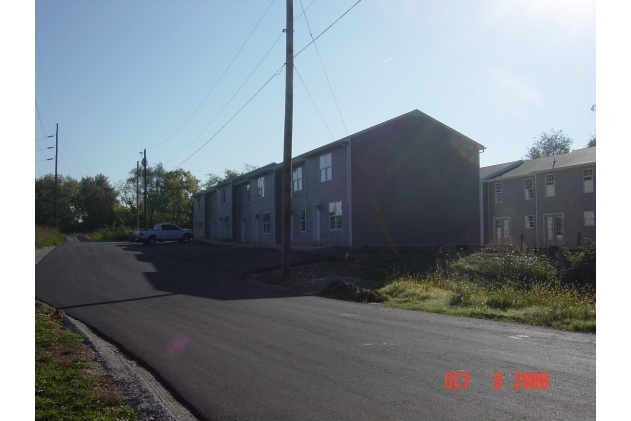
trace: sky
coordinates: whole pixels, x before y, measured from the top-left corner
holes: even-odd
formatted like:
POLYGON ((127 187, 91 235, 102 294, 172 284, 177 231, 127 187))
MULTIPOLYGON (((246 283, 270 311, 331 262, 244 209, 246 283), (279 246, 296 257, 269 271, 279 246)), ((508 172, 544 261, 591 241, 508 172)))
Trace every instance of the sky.
MULTIPOLYGON (((282 161, 284 119, 286 2, 281 0, 199 1, 132 0, 122 1, 37 0, 35 4, 35 63, 34 157, 36 178, 54 171, 54 138, 55 124, 59 124, 59 173, 78 179, 103 173, 113 184, 128 177, 146 148, 149 166, 161 162, 167 170, 183 168, 204 182, 210 173, 222 174, 225 168, 242 171, 245 164, 259 166, 282 161)), ((573 149, 584 148, 596 130, 596 113, 590 110, 596 102, 596 17, 594 0, 434 1, 391 0, 295 0, 294 5, 295 50, 293 156, 417 109, 487 147, 480 157, 481 167, 521 159, 540 133, 559 129, 574 140, 573 149)))
MULTIPOLYGON (((7 399, 21 413, 32 404, 33 347, 10 345, 32 343, 34 281, 32 254, 34 227, 15 218, 34 219, 34 198, 28 179, 54 172, 52 147, 55 124, 59 124, 59 173, 78 179, 102 173, 114 184, 125 179, 146 147, 150 166, 162 161, 167 169, 182 167, 203 181, 208 173, 221 173, 226 168, 240 170, 245 164, 261 166, 282 160, 284 113, 284 52, 285 4, 282 0, 234 1, 190 0, 40 0, 3 3, 0 10, 0 40, 3 56, 0 103, 3 139, 2 185, 4 200, 0 212, 11 233, 0 244, 6 276, 5 295, 12 298, 2 307, 3 331, 9 341, 2 351, 3 361, 13 361, 7 374, 12 380, 7 399)), ((573 149, 584 147, 597 127, 592 105, 598 103, 598 235, 601 252, 598 257, 599 327, 597 394, 598 416, 622 406, 627 396, 615 376, 626 353, 619 327, 629 318, 623 304, 631 289, 625 278, 624 212, 627 196, 622 188, 630 152, 626 125, 631 111, 627 99, 631 94, 631 62, 628 58, 629 6, 610 0, 595 0, 361 0, 303 0, 310 31, 299 0, 294 2, 296 53, 332 25, 316 42, 296 56, 293 149, 296 155, 416 109, 427 114, 487 147, 480 159, 482 167, 520 159, 539 133, 555 128, 574 139, 573 149)))

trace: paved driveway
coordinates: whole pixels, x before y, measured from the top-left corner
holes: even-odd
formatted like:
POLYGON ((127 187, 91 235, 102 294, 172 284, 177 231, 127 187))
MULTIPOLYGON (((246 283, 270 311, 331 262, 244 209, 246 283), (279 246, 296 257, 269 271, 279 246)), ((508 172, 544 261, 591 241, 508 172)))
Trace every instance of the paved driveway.
MULTIPOLYGON (((241 281, 242 276, 256 268, 279 266, 281 251, 200 244, 159 244, 154 247, 121 243, 68 243, 56 248, 36 266, 36 295, 95 329, 145 364, 201 418, 224 420, 387 420, 462 420, 561 420, 595 419, 595 335, 578 334, 490 321, 440 315, 324 299, 260 287, 241 281), (513 372, 548 372, 548 388, 514 388, 513 372), (446 372, 469 372, 468 388, 445 388, 446 372), (494 372, 502 373, 502 387, 494 388, 494 372)), ((306 261, 313 257, 307 253, 295 253, 292 261, 306 261)))

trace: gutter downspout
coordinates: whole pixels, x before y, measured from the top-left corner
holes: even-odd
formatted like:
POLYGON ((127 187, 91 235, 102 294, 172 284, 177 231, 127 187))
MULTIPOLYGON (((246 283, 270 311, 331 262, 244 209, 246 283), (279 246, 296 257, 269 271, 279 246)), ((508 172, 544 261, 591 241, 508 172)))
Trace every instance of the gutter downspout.
POLYGON ((538 232, 539 234, 538 227, 538 199, 537 178, 537 174, 535 173, 534 189, 535 191, 535 222, 536 242, 536 246, 538 250, 539 248, 539 241, 538 232))
POLYGON ((480 214, 480 246, 483 247, 484 245, 484 215, 483 194, 483 181, 480 181, 479 186, 479 192, 480 214))

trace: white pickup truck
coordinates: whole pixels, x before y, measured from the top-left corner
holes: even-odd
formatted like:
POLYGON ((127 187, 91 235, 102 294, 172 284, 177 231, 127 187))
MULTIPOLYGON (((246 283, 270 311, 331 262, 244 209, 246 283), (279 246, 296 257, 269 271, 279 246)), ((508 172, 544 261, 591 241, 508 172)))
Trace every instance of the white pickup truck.
POLYGON ((174 224, 166 223, 162 223, 160 224, 155 224, 152 230, 140 230, 133 232, 130 238, 130 241, 135 242, 141 242, 146 245, 152 245, 157 242, 172 241, 176 241, 187 243, 193 239, 192 231, 189 229, 181 228, 174 224))

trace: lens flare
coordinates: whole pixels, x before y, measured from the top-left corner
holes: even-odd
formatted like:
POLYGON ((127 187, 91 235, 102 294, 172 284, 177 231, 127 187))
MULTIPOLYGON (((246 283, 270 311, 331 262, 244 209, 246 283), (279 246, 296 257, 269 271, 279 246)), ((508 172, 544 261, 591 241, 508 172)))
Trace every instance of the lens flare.
POLYGON ((186 350, 190 344, 190 340, 186 335, 182 334, 178 334, 170 341, 167 347, 167 351, 169 356, 174 357, 178 357, 182 355, 186 350))

